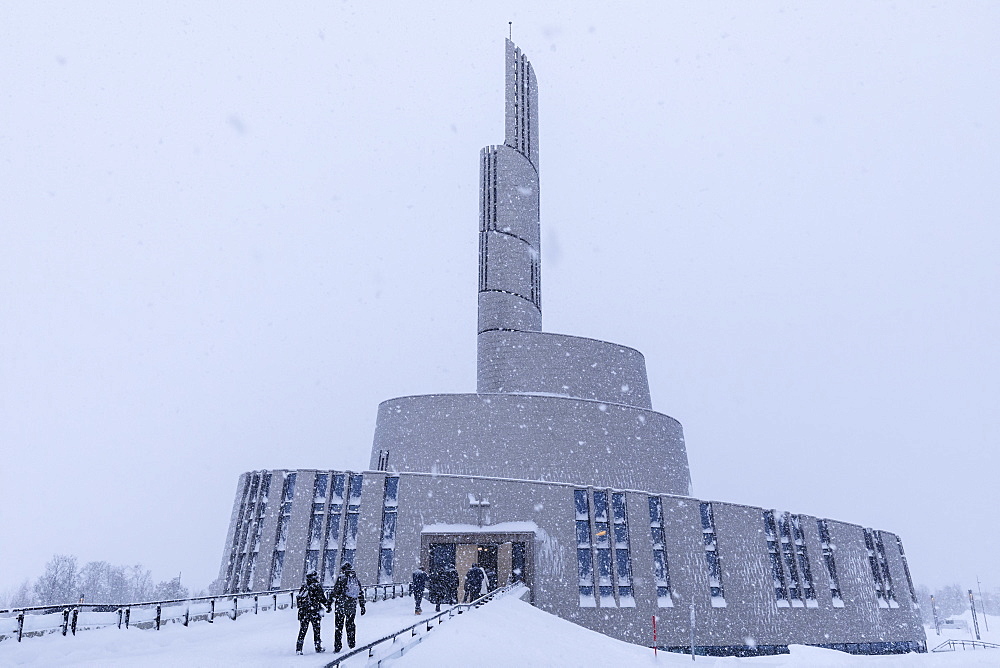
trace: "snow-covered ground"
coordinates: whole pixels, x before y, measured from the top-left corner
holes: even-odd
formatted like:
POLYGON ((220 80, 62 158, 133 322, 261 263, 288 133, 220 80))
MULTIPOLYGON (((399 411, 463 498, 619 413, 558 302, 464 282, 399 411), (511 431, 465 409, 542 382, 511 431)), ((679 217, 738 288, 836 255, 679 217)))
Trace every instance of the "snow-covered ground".
MULTIPOLYGON (((0 643, 0 666, 88 667, 131 666, 168 667, 181 666, 244 667, 323 666, 332 659, 332 615, 324 619, 323 638, 330 651, 317 655, 311 651, 311 635, 306 638, 306 655, 297 657, 293 651, 298 624, 293 610, 244 615, 235 621, 223 617, 214 624, 170 625, 159 631, 109 628, 78 633, 77 637, 56 635, 0 643)), ((691 656, 664 653, 621 642, 587 630, 538 610, 511 594, 435 627, 401 656, 386 663, 400 668, 466 666, 691 666, 691 656)), ((1000 650, 967 651, 893 656, 852 656, 830 650, 793 646, 790 655, 748 658, 726 658, 696 657, 695 665, 716 668, 745 666, 749 668, 838 668, 854 666, 877 668, 938 668, 962 666, 1000 666, 1000 650)), ((358 618, 359 646, 415 622, 410 599, 396 599, 369 605, 367 615, 358 618)), ((983 641, 1000 642, 1000 618, 990 618, 990 633, 980 620, 983 641)), ((929 630, 928 641, 931 648, 948 638, 970 639, 969 633, 957 631, 943 632, 941 637, 929 630)), ((368 660, 363 657, 344 666, 365 666, 368 660)))

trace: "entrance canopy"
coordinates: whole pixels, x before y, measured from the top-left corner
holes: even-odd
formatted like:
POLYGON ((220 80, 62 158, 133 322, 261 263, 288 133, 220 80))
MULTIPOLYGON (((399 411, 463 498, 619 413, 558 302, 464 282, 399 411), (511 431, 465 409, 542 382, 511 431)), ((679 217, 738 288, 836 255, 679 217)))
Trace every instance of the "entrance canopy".
POLYGON ((421 534, 421 564, 431 572, 455 568, 463 579, 470 568, 477 564, 486 571, 490 590, 513 581, 521 581, 532 589, 534 569, 534 542, 538 526, 533 522, 510 522, 494 525, 481 526, 462 524, 438 524, 425 526, 421 534))

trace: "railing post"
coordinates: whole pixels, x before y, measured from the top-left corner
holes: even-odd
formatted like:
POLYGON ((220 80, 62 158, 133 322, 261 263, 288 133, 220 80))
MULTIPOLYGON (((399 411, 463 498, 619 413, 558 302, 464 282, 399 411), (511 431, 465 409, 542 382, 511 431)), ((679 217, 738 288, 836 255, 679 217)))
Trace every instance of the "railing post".
POLYGON ((17 618, 18 626, 17 632, 18 638, 18 642, 21 642, 23 633, 24 621, 24 613, 23 611, 18 614, 17 618))
POLYGON ((209 623, 214 623, 215 609, 215 599, 213 598, 210 602, 210 611, 208 619, 209 623))
POLYGON ((234 596, 233 599, 233 612, 232 612, 234 622, 237 618, 238 614, 238 596, 234 596))
POLYGON ((69 617, 70 612, 69 608, 64 608, 63 613, 62 635, 66 636, 68 631, 69 617))
POLYGON ((72 613, 71 626, 72 633, 75 637, 77 626, 78 620, 79 608, 74 608, 72 613))
POLYGON ((290 604, 291 609, 295 609, 295 597, 294 592, 290 592, 289 594, 291 603, 290 604))
POLYGON ((129 627, 130 617, 130 613, 131 609, 130 606, 125 608, 125 625, 126 631, 129 627))
POLYGON ((157 604, 156 608, 156 612, 155 625, 156 630, 160 630, 161 622, 161 605, 157 604))

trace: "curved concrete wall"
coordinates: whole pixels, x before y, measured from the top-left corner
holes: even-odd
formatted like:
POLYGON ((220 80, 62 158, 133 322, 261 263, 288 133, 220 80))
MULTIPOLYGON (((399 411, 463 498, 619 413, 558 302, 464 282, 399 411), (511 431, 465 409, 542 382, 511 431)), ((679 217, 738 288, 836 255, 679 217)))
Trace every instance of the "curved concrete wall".
POLYGON ((480 331, 488 329, 523 329, 538 331, 541 327, 539 221, 538 199, 539 195, 537 173, 525 156, 506 146, 490 146, 481 152, 480 245, 479 253, 480 331), (507 296, 517 297, 525 303, 512 304, 507 296))
POLYGON ((536 78, 531 64, 523 53, 508 39, 505 44, 505 144, 516 149, 530 160, 537 172, 539 155, 538 130, 538 90, 536 78))
MULTIPOLYGON (((480 537, 514 524, 536 535, 529 569, 533 574, 533 603, 539 608, 599 632, 633 643, 649 644, 651 616, 658 616, 658 645, 680 649, 690 642, 691 607, 695 609, 696 645, 723 654, 753 653, 754 648, 784 646, 791 643, 820 645, 873 643, 874 647, 855 647, 854 652, 885 652, 887 643, 926 643, 910 579, 895 534, 875 530, 885 547, 885 567, 893 583, 894 605, 884 606, 878 601, 862 526, 826 519, 835 558, 840 604, 833 602, 831 581, 816 517, 800 514, 803 552, 796 564, 808 563, 815 594, 813 606, 778 606, 761 507, 711 501, 725 607, 712 605, 699 499, 627 490, 625 502, 631 601, 599 597, 599 607, 583 607, 579 596, 577 515, 574 494, 585 485, 478 477, 404 473, 399 476, 393 580, 406 582, 412 565, 421 557, 422 540, 429 526, 463 528, 482 522, 480 537), (662 546, 672 605, 665 607, 658 591, 649 499, 658 495, 662 506, 662 546), (470 496, 491 501, 482 512, 469 504, 470 496)), ((250 472, 241 476, 219 577, 228 593, 269 589, 283 499, 281 482, 291 471, 250 472), (233 560, 254 550, 254 533, 261 537, 255 568, 244 569, 245 577, 232 580, 233 560), (271 473, 271 492, 262 499, 246 492, 252 475, 271 473), (240 518, 255 518, 251 526, 240 524, 240 518)), ((299 470, 289 510, 280 587, 291 588, 301 584, 310 543, 310 517, 318 512, 313 483, 317 470, 299 470)), ((351 559, 365 585, 378 580, 385 472, 366 470, 358 512, 356 550, 351 559)), ((345 511, 328 495, 319 499, 319 511, 337 517, 336 527, 343 526, 345 511)), ((614 570, 611 583, 621 585, 621 571, 614 570)), ((343 557, 337 553, 334 574, 343 557)), ((615 540, 615 552, 624 548, 615 540)))
POLYGON ((478 335, 478 373, 477 392, 482 393, 542 393, 629 405, 647 409, 652 408, 643 354, 634 349, 594 339, 539 332, 507 331, 487 331, 478 335))
POLYGON ((481 230, 489 229, 512 235, 537 248, 539 244, 540 226, 538 173, 524 155, 506 146, 490 146, 481 150, 481 230))
POLYGON ((681 424, 658 412, 624 405, 546 396, 507 394, 452 394, 404 397, 385 401, 379 407, 370 468, 379 468, 379 455, 388 450, 388 471, 430 472, 566 482, 687 495, 691 484, 681 424))
POLYGON ((481 153, 480 184, 480 233, 479 332, 491 330, 541 330, 539 198, 538 159, 537 85, 532 67, 523 54, 508 40, 506 44, 505 109, 505 145, 485 147, 481 153))

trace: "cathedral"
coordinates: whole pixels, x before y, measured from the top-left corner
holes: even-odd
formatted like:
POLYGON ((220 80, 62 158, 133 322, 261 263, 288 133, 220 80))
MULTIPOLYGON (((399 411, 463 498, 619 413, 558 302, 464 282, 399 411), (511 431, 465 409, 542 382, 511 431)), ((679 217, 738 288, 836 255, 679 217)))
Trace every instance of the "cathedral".
POLYGON ((788 644, 808 644, 862 655, 926 651, 926 642, 902 541, 892 533, 832 519, 691 497, 688 461, 681 423, 652 408, 644 357, 638 350, 606 341, 547 332, 542 330, 538 96, 536 76, 526 56, 508 39, 505 57, 505 130, 503 143, 481 149, 480 176, 477 384, 475 393, 397 397, 380 403, 368 471, 330 469, 251 471, 240 475, 220 571, 225 593, 298 587, 312 569, 330 586, 342 562, 351 561, 365 583, 406 582, 417 563, 429 570, 455 567, 462 575, 476 562, 486 570, 492 587, 523 580, 534 606, 590 629, 639 645, 652 645, 651 617, 659 617, 656 646, 667 650, 739 656, 788 652, 788 644))

